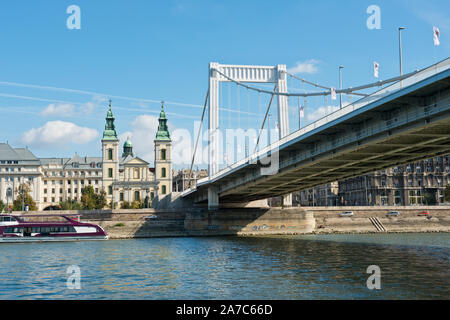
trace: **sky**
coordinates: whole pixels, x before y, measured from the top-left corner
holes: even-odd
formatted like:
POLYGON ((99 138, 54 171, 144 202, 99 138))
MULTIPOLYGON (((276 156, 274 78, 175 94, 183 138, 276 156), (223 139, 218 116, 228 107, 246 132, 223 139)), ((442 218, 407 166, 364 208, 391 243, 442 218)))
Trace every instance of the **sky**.
MULTIPOLYGON (((135 154, 153 164, 153 144, 162 100, 165 107, 173 140, 182 135, 190 135, 189 143, 182 143, 184 148, 192 148, 208 87, 208 67, 210 62, 249 65, 272 65, 285 64, 290 72, 314 82, 338 88, 338 68, 342 65, 343 88, 375 82, 372 62, 377 61, 380 66, 380 80, 399 75, 398 27, 402 25, 403 69, 405 73, 428 66, 450 56, 450 2, 445 0, 418 1, 414 0, 278 1, 253 1, 175 0, 163 1, 143 0, 89 1, 85 0, 31 1, 16 0, 0 2, 0 142, 7 142, 14 147, 28 147, 37 157, 71 157, 76 153, 82 156, 100 156, 102 135, 109 98, 116 118, 116 127, 122 143, 129 137, 133 143, 135 154), (368 28, 373 11, 366 12, 371 4, 380 7, 380 28, 368 28), (440 46, 433 45, 433 25, 440 29, 440 46), (74 11, 66 9, 75 4, 80 10, 80 20, 72 20, 74 11), (79 28, 68 28, 68 19, 72 24, 79 21, 79 28)), ((221 127, 259 128, 269 99, 224 83, 221 88, 221 127)), ((307 104, 305 121, 310 122, 336 109, 339 101, 312 98, 307 101, 289 101, 292 110, 291 131, 296 130, 295 110, 299 104, 307 104)), ((189 167, 190 153, 181 147, 177 152, 176 168, 189 167)), ((301 82, 290 79, 288 89, 314 91, 314 87, 302 87, 301 82)), ((276 111, 272 109, 270 127, 276 127, 276 111)), ((343 96, 345 104, 355 101, 356 97, 343 96)), ((271 90, 268 83, 264 89, 271 90)))

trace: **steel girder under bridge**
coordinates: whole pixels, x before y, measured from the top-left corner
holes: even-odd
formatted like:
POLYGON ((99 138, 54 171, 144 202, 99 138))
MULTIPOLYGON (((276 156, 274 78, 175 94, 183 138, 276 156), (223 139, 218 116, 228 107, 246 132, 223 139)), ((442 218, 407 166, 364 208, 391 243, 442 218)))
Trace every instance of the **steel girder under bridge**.
POLYGON ((450 58, 439 64, 419 72, 416 76, 406 79, 379 91, 319 120, 308 126, 281 139, 277 142, 253 155, 209 177, 199 181, 195 188, 186 191, 181 195, 198 203, 209 201, 209 208, 216 208, 218 203, 211 203, 211 197, 223 203, 245 202, 279 196, 335 181, 358 176, 377 170, 450 153, 450 58), (267 164, 269 160, 272 171, 268 174, 267 164))

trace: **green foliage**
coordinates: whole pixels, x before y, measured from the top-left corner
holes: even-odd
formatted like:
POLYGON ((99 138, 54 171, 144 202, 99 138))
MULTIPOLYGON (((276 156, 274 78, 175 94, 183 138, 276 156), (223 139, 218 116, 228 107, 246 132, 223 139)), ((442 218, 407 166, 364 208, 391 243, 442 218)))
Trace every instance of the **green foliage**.
POLYGON ((450 185, 447 185, 445 190, 444 191, 444 201, 446 202, 450 202, 450 185))
POLYGON ((132 208, 132 204, 131 203, 127 201, 123 201, 120 208, 123 209, 130 209, 132 208))
POLYGON ((436 198, 435 193, 428 192, 424 194, 423 198, 423 202, 427 205, 435 205, 436 203, 436 198))
POLYGON ((6 203, 5 205, 1 199, 0 202, 0 213, 4 212, 3 211, 4 209, 6 213, 6 203))
POLYGON ((132 209, 140 209, 144 208, 144 203, 140 201, 133 201, 132 204, 132 209))
MULTIPOLYGON (((114 209, 118 209, 119 207, 118 206, 118 202, 114 202, 114 209)), ((107 207, 112 209, 112 201, 110 201, 107 205, 107 207)))
POLYGON ((106 197, 106 192, 102 189, 97 195, 94 191, 94 188, 91 186, 86 186, 86 187, 82 189, 81 203, 82 209, 87 210, 102 209, 106 206, 107 202, 106 197))
POLYGON ((122 227, 126 225, 123 223, 118 223, 112 226, 115 227, 122 227))
POLYGON ((12 210, 15 211, 22 211, 22 202, 24 207, 28 204, 29 208, 29 211, 36 211, 37 207, 35 202, 30 194, 30 187, 26 184, 23 183, 18 186, 15 191, 17 195, 16 199, 14 200, 12 210))

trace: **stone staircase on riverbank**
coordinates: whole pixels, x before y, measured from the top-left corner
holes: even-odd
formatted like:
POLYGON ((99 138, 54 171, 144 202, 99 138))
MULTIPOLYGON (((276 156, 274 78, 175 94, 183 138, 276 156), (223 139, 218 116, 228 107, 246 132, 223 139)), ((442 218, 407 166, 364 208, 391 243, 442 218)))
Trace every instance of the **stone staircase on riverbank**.
POLYGON ((379 220, 377 217, 370 217, 369 219, 374 226, 377 230, 379 232, 387 232, 387 230, 384 226, 379 220))

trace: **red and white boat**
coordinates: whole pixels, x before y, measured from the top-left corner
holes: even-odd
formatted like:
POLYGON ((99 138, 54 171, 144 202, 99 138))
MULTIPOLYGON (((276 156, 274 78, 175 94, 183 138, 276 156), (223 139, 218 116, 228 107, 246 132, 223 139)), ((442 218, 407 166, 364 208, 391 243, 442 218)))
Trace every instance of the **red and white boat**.
POLYGON ((9 242, 35 242, 93 240, 105 240, 109 238, 103 228, 97 225, 79 221, 79 216, 75 219, 69 217, 75 215, 27 215, 23 216, 7 215, 0 215, 0 243, 9 242), (55 219, 51 221, 36 221, 38 217, 47 220, 55 219), (60 218, 58 222, 56 218, 60 218))

